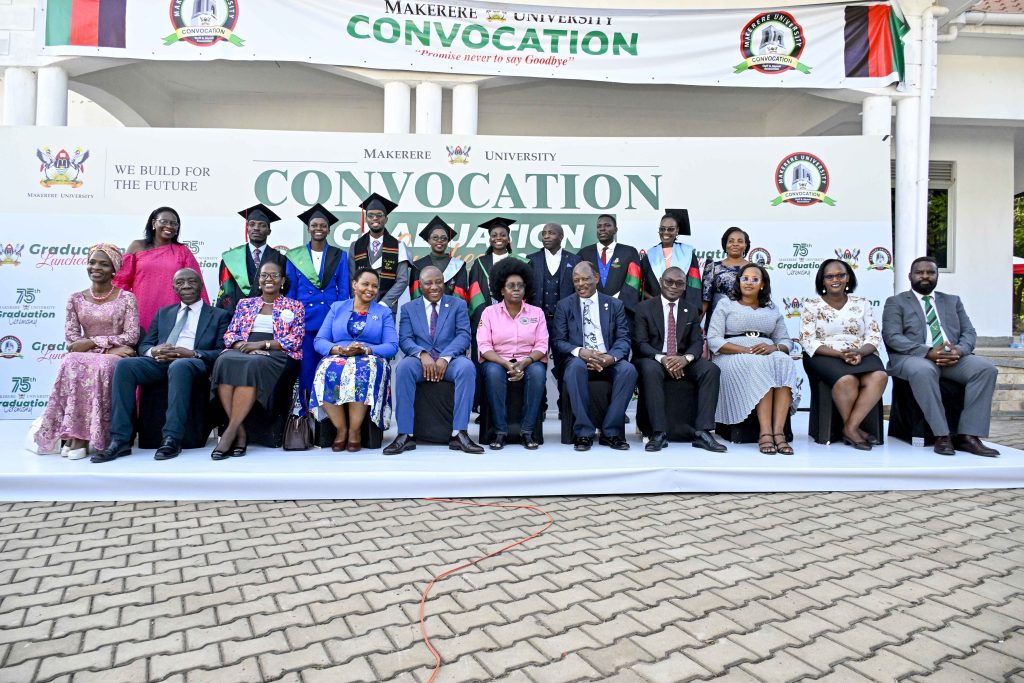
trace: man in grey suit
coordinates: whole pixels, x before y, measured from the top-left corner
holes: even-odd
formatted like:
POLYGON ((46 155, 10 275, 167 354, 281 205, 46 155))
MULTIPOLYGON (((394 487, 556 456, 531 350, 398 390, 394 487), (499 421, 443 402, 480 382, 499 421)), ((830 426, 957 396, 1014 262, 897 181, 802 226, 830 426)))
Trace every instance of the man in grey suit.
POLYGON ((955 449, 986 457, 998 457, 998 451, 985 446, 978 437, 988 437, 992 400, 998 371, 990 362, 973 354, 977 335, 959 297, 934 291, 938 280, 938 265, 932 257, 924 256, 913 261, 909 275, 911 290, 887 298, 883 312, 882 336, 889 355, 888 371, 891 375, 909 382, 925 418, 936 437, 934 451, 941 455, 954 455, 955 449), (957 435, 951 435, 945 416, 939 386, 940 377, 965 385, 965 406, 960 418, 957 435))

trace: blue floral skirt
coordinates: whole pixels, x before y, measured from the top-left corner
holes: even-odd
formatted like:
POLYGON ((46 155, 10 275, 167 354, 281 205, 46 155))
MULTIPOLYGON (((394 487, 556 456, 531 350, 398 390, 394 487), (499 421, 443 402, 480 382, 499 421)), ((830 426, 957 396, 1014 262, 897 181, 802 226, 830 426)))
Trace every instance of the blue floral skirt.
POLYGON ((364 403, 369 406, 369 418, 382 430, 389 429, 392 412, 391 383, 391 367, 387 360, 376 356, 366 355, 348 357, 331 355, 323 358, 316 368, 309 408, 321 421, 327 416, 322 405, 341 405, 347 403, 364 403))

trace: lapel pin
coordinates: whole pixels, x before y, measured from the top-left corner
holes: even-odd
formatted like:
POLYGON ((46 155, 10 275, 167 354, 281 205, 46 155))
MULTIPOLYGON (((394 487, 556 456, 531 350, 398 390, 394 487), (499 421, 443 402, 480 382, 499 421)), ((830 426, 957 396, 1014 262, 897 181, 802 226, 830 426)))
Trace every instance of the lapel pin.
POLYGON ((375 321, 379 319, 380 318, 376 315, 372 315, 371 318, 371 319, 375 321))
POLYGON ((448 308, 450 304, 446 303, 444 305, 445 308, 448 308))

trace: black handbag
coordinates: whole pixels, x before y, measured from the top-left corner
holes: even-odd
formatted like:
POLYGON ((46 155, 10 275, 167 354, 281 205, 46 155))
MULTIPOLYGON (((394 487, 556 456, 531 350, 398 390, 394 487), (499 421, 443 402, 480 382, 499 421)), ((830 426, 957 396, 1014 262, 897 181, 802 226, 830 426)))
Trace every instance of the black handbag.
POLYGON ((300 393, 297 385, 293 393, 292 407, 286 419, 283 436, 283 450, 288 451, 303 451, 308 450, 312 447, 313 437, 313 419, 310 413, 301 414, 300 393))

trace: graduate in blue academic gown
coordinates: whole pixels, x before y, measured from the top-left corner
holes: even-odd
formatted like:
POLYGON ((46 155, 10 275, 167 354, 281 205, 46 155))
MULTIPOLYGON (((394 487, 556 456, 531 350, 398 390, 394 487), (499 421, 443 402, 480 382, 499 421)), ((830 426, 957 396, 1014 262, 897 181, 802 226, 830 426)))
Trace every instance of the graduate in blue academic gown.
POLYGON ((348 255, 340 248, 326 244, 330 229, 339 219, 321 205, 317 204, 298 216, 308 228, 309 243, 289 250, 286 254, 287 262, 286 275, 290 285, 287 296, 300 302, 305 308, 305 331, 302 349, 303 353, 300 374, 300 394, 303 412, 307 404, 316 368, 322 357, 315 350, 313 342, 332 304, 349 298, 349 280, 348 255))
POLYGON ((677 241, 678 236, 691 234, 688 211, 684 209, 667 209, 659 224, 659 244, 653 246, 641 254, 641 267, 644 299, 657 298, 661 295, 660 279, 667 267, 678 267, 685 273, 687 283, 682 298, 691 307, 700 307, 702 302, 702 281, 694 246, 677 241))

